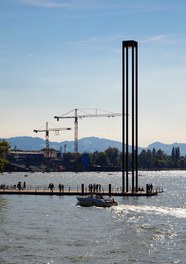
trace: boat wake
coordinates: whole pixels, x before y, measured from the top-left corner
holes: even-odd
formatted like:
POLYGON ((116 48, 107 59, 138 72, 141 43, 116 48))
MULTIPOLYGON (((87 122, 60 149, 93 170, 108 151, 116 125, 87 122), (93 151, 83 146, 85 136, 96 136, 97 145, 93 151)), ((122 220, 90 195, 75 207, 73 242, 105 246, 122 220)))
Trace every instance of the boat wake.
POLYGON ((186 218, 186 209, 182 208, 175 208, 163 207, 149 206, 141 205, 143 206, 125 205, 119 205, 113 209, 118 213, 120 213, 124 212, 127 214, 132 212, 137 213, 139 214, 143 212, 144 213, 160 215, 164 215, 165 216, 167 215, 172 216, 178 218, 186 218))

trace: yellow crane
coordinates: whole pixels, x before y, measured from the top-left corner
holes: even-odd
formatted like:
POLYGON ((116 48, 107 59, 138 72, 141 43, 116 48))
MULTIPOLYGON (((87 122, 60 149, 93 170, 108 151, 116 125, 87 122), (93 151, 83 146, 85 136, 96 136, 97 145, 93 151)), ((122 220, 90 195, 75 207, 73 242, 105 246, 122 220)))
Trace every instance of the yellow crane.
POLYGON ((54 131, 55 133, 59 133, 57 132, 64 130, 62 131, 67 130, 71 130, 71 128, 56 128, 58 127, 54 128, 49 128, 48 126, 48 122, 46 122, 46 129, 42 129, 38 130, 35 129, 32 131, 37 133, 40 132, 45 132, 46 142, 47 155, 49 158, 49 131, 54 131))
POLYGON ((107 112, 102 110, 96 109, 93 110, 96 112, 92 113, 89 113, 85 112, 81 114, 78 114, 78 110, 83 110, 76 108, 69 112, 64 114, 65 115, 59 116, 54 116, 54 118, 56 118, 58 122, 60 118, 61 119, 65 119, 72 118, 74 119, 74 151, 76 155, 78 152, 78 119, 81 118, 101 117, 109 117, 122 116, 122 114, 120 113, 107 112), (102 113, 98 113, 98 111, 102 111, 102 113))

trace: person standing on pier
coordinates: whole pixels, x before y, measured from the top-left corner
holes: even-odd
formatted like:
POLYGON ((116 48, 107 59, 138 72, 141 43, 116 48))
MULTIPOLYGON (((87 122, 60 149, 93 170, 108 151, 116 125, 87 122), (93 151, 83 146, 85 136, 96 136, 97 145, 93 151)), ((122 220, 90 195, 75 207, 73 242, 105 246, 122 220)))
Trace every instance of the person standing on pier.
POLYGON ((20 192, 21 188, 21 182, 18 182, 17 187, 19 190, 20 192))
POLYGON ((53 193, 54 184, 52 183, 50 183, 48 187, 53 193))

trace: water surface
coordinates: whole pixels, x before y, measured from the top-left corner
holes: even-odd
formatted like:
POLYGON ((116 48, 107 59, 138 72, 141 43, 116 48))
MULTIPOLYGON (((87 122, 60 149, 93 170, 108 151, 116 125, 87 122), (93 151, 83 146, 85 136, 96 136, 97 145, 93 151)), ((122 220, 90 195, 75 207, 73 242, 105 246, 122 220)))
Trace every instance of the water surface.
MULTIPOLYGON (((160 185, 166 189, 164 193, 151 197, 117 197, 118 206, 110 208, 99 208, 93 207, 87 208, 76 206, 76 198, 72 196, 48 196, 0 195, 0 263, 4 264, 37 263, 66 263, 107 263, 111 264, 136 263, 185 263, 186 241, 186 202, 185 198, 186 184, 186 171, 167 171, 165 172, 140 172, 139 180, 140 184, 145 186, 146 183, 153 183, 154 186, 160 185)), ((67 186, 77 186, 83 183, 87 184, 92 183, 99 183, 106 186, 110 183, 116 187, 121 186, 121 173, 30 173, 26 178, 24 173, 4 173, 0 178, 0 184, 15 184, 19 181, 26 181, 27 184, 38 185, 47 185, 51 182, 58 185, 59 181, 67 186)))

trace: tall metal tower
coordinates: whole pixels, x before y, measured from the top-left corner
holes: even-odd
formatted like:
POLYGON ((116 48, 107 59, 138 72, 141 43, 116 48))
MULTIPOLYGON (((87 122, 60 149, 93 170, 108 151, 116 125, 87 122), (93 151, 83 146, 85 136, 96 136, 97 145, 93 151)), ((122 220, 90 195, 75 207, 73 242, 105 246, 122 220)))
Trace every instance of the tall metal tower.
POLYGON ((138 44, 135 40, 122 41, 122 88, 123 96, 122 94, 123 99, 122 103, 123 121, 123 165, 122 188, 122 192, 129 192, 129 169, 132 173, 131 178, 131 184, 132 192, 138 191, 138 44), (129 140, 133 148, 132 149, 131 160, 129 160, 129 140))

